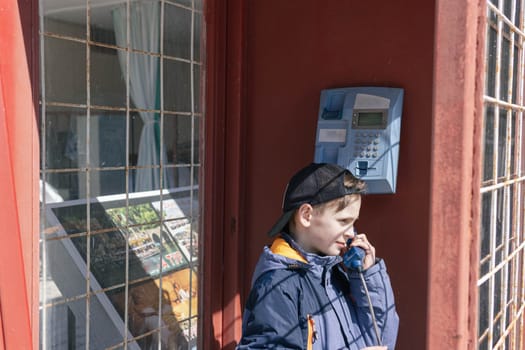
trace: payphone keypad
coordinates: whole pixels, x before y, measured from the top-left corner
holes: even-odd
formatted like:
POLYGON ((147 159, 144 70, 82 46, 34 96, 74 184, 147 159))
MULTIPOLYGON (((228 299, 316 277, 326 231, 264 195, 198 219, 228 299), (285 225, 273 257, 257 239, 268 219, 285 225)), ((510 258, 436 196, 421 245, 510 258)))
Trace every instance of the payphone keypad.
POLYGON ((379 138, 380 134, 376 132, 355 132, 354 147, 354 156, 362 158, 373 159, 378 157, 380 149, 379 138))

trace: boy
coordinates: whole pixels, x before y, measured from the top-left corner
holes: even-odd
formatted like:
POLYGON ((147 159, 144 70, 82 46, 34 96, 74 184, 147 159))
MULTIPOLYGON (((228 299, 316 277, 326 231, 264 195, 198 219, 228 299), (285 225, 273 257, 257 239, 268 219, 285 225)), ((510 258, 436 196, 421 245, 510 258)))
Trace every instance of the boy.
POLYGON ((265 247, 257 264, 252 281, 252 288, 247 300, 243 317, 243 334, 237 350, 267 348, 290 349, 321 349, 325 350, 344 349, 356 350, 369 349, 394 349, 399 322, 395 307, 393 294, 384 261, 375 257, 375 249, 368 241, 365 234, 354 234, 354 223, 358 219, 364 182, 356 178, 348 171, 334 164, 318 164, 312 163, 295 174, 288 183, 283 204, 283 214, 268 234, 275 238, 270 247, 265 247), (378 334, 384 347, 372 347, 378 344, 367 297, 358 272, 345 270, 341 256, 347 249, 347 240, 354 246, 362 248, 366 254, 362 262, 363 274, 367 284, 377 323, 378 334))

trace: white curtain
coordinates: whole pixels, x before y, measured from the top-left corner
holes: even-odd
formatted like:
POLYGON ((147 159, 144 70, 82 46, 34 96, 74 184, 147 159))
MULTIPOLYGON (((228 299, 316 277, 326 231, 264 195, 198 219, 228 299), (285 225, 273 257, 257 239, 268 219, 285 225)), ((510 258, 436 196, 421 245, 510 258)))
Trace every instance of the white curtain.
MULTIPOLYGON (((135 106, 140 109, 159 109, 158 103, 159 83, 159 58, 155 56, 130 52, 129 62, 130 96, 135 106)), ((141 167, 147 166, 149 167, 137 170, 135 181, 135 191, 142 191, 160 188, 160 173, 158 168, 153 168, 153 166, 159 165, 160 143, 159 135, 155 131, 160 129, 158 119, 153 112, 139 112, 144 125, 139 142, 138 158, 137 165, 141 167)), ((156 1, 138 1, 130 3, 129 48, 152 53, 158 53, 160 44, 160 3, 156 1)), ((115 32, 116 44, 121 47, 128 47, 126 34, 127 28, 126 17, 127 9, 125 4, 113 10, 113 19, 115 32)), ((126 52, 120 49, 118 52, 120 65, 124 76, 126 75, 126 52)))

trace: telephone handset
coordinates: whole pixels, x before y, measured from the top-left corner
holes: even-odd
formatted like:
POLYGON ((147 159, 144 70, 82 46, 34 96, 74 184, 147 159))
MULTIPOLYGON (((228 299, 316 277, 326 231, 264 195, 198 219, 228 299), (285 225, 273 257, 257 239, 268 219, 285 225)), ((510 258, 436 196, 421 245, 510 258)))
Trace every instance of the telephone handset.
POLYGON ((358 272, 368 300, 369 311, 371 315, 375 333, 377 344, 381 347, 382 343, 375 315, 370 296, 367 285, 365 279, 363 275, 363 260, 366 256, 366 252, 362 248, 350 245, 354 239, 348 239, 346 243, 349 248, 343 256, 343 264, 350 270, 358 272))
MULTIPOLYGON (((361 247, 351 246, 343 256, 343 263, 348 269, 360 272, 363 270, 363 260, 367 254, 365 252, 361 247)), ((348 239, 347 246, 350 246, 352 239, 348 239)))

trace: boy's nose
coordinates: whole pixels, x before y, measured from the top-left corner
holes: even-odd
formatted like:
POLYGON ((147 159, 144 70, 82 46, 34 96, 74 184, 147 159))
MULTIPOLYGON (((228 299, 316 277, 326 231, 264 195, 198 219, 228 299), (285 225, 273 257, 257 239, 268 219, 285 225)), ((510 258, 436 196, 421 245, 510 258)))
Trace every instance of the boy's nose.
POLYGON ((355 238, 356 233, 354 227, 352 226, 347 230, 345 231, 344 236, 346 240, 355 238))

